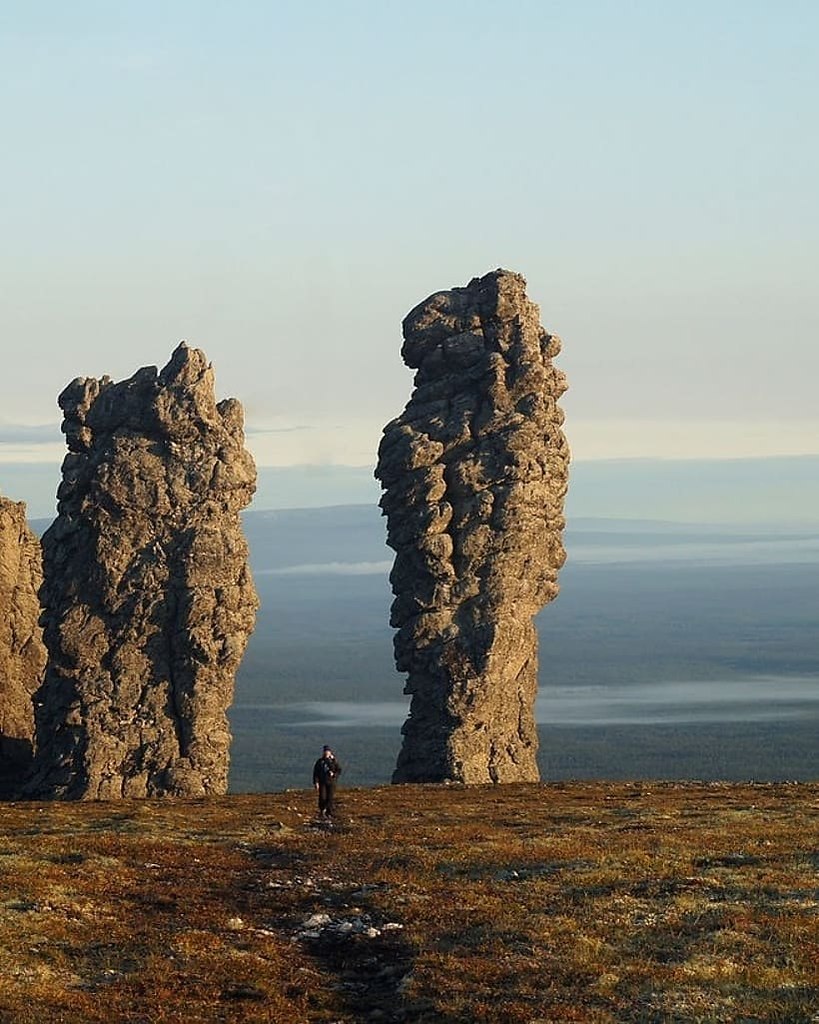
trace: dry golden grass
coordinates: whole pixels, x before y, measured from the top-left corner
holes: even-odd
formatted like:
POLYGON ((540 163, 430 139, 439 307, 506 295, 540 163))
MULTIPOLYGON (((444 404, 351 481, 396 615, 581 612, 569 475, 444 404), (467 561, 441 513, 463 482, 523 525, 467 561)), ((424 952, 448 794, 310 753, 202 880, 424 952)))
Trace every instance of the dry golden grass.
POLYGON ((311 791, 195 802, 0 805, 0 1024, 106 1022, 387 1022, 541 1024, 545 1022, 819 1022, 819 785, 587 784, 485 788, 395 787, 341 792, 339 823, 329 830, 314 822, 311 791), (304 920, 319 912, 326 918, 306 936, 304 920))

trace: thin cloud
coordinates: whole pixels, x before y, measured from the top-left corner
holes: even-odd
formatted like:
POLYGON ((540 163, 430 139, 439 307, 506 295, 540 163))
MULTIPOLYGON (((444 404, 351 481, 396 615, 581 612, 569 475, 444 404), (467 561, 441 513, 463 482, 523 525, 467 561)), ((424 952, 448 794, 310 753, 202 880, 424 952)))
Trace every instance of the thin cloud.
POLYGON ((252 426, 246 426, 245 433, 249 435, 295 433, 293 432, 309 431, 315 429, 311 426, 307 425, 294 425, 290 426, 276 427, 252 426))
POLYGON ((271 569, 255 569, 253 574, 257 576, 266 575, 286 576, 299 575, 385 575, 392 569, 392 561, 386 561, 367 561, 347 563, 341 562, 315 563, 307 563, 271 569))
POLYGON ((44 445, 57 443, 62 441, 62 435, 59 424, 24 425, 20 424, 0 423, 0 444, 17 445, 44 445))

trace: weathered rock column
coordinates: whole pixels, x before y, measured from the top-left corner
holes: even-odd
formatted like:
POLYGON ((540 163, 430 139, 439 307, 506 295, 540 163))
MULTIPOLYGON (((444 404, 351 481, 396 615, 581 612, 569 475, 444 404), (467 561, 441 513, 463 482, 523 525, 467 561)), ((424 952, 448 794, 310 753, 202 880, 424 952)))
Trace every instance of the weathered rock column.
POLYGON ((39 619, 40 607, 38 593, 42 580, 40 541, 27 526, 25 505, 0 496, 0 776, 7 776, 10 783, 19 782, 19 776, 28 766, 31 759, 34 733, 33 694, 42 682, 46 656, 39 619))
POLYGON ((69 454, 64 459, 57 518, 43 538, 45 640, 50 655, 46 678, 36 697, 37 753, 31 795, 85 799, 220 794, 227 790, 230 734, 226 714, 232 700, 235 674, 255 621, 257 602, 238 513, 252 500, 256 478, 254 462, 244 447, 243 412, 236 399, 215 402, 213 372, 202 352, 181 344, 161 373, 148 366, 121 383, 78 377, 59 396, 69 454))
POLYGON ((388 522, 388 542, 397 553, 390 578, 395 597, 391 614, 397 669, 408 674, 405 691, 413 696, 393 782, 452 781, 471 783, 530 781, 539 779, 534 708, 537 684, 537 636, 532 616, 558 594, 558 572, 566 557, 561 541, 569 456, 557 400, 566 389, 565 376, 551 365, 561 343, 540 326, 538 308, 526 298, 524 278, 500 269, 459 288, 432 295, 409 313, 403 323, 405 364, 417 369, 414 391, 402 415, 385 427, 376 472, 384 490, 381 505, 388 522))

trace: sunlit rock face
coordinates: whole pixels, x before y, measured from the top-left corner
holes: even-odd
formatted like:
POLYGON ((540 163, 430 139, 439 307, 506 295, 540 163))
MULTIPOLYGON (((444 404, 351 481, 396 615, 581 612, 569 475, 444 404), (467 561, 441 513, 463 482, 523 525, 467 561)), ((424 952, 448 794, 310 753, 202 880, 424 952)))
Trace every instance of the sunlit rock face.
POLYGON ((31 761, 34 727, 32 695, 42 682, 46 656, 39 619, 40 609, 38 594, 42 579, 40 542, 26 524, 26 505, 0 496, 0 775, 3 784, 15 785, 31 761))
POLYGON ((376 471, 384 492, 380 503, 388 525, 388 544, 397 552, 390 578, 395 597, 391 614, 397 669, 408 674, 405 691, 413 697, 393 782, 447 781, 489 783, 538 780, 534 711, 537 683, 537 636, 532 617, 558 594, 558 572, 565 559, 562 537, 569 457, 558 400, 567 387, 563 373, 551 365, 561 341, 541 328, 538 307, 527 299, 523 277, 499 269, 461 288, 435 293, 411 311, 403 322, 405 364, 416 370, 413 393, 402 415, 385 426, 376 471))
POLYGON ((254 624, 258 602, 248 566, 248 552, 238 515, 255 493, 256 468, 244 445, 243 411, 237 400, 215 401, 213 372, 203 352, 181 344, 162 371, 146 366, 127 380, 77 378, 59 396, 68 451, 58 494, 58 517, 43 538, 44 580, 44 634, 49 656, 45 682, 36 695, 36 762, 29 794, 60 798, 93 799, 221 794, 227 790, 230 735, 226 713, 232 701, 235 674, 254 624))

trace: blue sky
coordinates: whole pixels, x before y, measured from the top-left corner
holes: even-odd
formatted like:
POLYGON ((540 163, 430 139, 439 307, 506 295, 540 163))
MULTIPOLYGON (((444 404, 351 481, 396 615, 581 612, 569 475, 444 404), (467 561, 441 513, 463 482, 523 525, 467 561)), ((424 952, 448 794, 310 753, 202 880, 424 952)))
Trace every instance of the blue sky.
POLYGON ((163 364, 181 337, 203 348, 214 363, 220 392, 243 400, 259 464, 371 465, 383 423, 401 411, 411 390, 411 373, 400 363, 400 320, 424 296, 502 265, 524 273, 546 328, 564 337, 567 431, 576 458, 742 456, 819 453, 819 414, 816 410, 819 237, 819 5, 812 2, 552 2, 548 0, 377 2, 37 2, 0 5, 0 113, 5 131, 0 216, 0 326, 6 359, 0 390, 0 489, 3 462, 60 461, 57 394, 75 375, 126 377, 143 364, 163 364))

